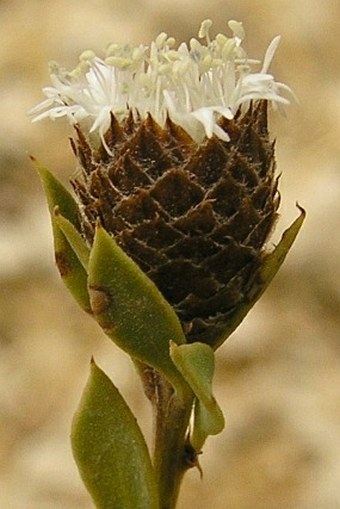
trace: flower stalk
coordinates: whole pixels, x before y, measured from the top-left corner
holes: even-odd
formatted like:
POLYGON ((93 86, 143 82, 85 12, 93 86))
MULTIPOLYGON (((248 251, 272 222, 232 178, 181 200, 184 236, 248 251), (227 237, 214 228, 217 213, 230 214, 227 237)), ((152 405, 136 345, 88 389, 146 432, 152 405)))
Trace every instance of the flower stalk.
POLYGON ((153 409, 154 415, 153 462, 159 494, 160 504, 160 509, 174 509, 178 498, 181 482, 186 471, 194 465, 189 461, 188 452, 190 445, 188 438, 188 426, 191 413, 193 399, 193 395, 190 391, 182 394, 183 395, 174 394, 172 389, 167 382, 163 380, 158 385, 158 395, 157 399, 154 403, 153 409))
POLYGON ((78 161, 80 176, 72 180, 74 198, 49 171, 37 164, 48 201, 52 221, 57 266, 66 286, 83 309, 93 317, 109 338, 129 355, 136 366, 154 415, 153 451, 150 455, 135 417, 114 385, 92 361, 89 380, 72 426, 72 447, 81 476, 97 507, 115 509, 175 509, 182 479, 189 467, 200 467, 197 458, 208 436, 220 433, 225 426, 223 414, 213 395, 214 353, 236 328, 265 290, 283 262, 301 227, 305 214, 303 210, 273 250, 268 250, 268 240, 278 217, 279 198, 274 149, 268 130, 268 107, 288 104, 289 87, 275 80, 268 70, 281 38, 276 37, 269 46, 262 65, 247 56, 242 46, 245 33, 241 22, 228 22, 230 35, 218 34, 213 40, 210 35, 211 20, 204 20, 197 38, 176 47, 175 39, 162 32, 149 47, 109 45, 103 58, 85 50, 74 70, 68 71, 53 63, 50 68, 52 85, 43 89, 46 99, 30 111, 34 121, 66 117, 74 126, 76 134, 70 145, 78 161))

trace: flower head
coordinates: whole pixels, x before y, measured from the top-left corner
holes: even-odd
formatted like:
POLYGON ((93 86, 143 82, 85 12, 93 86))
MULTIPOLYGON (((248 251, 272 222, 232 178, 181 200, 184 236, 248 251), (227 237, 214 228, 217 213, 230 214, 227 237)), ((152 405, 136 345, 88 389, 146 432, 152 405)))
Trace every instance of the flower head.
POLYGON ((241 306, 245 306, 258 291, 258 275, 265 257, 266 243, 277 217, 279 202, 275 172, 274 146, 270 139, 267 121, 267 107, 270 102, 277 106, 289 101, 283 94, 290 89, 275 80, 268 70, 280 38, 273 38, 262 63, 248 58, 242 46, 244 31, 241 22, 230 21, 231 38, 219 33, 212 41, 209 34, 212 21, 206 20, 201 25, 197 39, 175 46, 175 40, 162 32, 149 47, 133 47, 109 44, 104 58, 100 58, 91 51, 84 52, 77 67, 71 73, 52 63, 51 70, 52 86, 44 89, 46 100, 32 110, 33 119, 66 117, 75 125, 77 137, 71 144, 81 166, 81 176, 71 182, 78 199, 79 229, 88 244, 92 245, 98 220, 124 251, 154 283, 176 312, 189 342, 200 341, 215 347, 222 343, 241 306), (101 145, 87 135, 88 131, 99 133, 101 145))
POLYGON ((276 80, 267 72, 281 37, 275 37, 267 49, 262 69, 254 70, 259 62, 248 58, 242 46, 245 34, 242 24, 232 20, 227 23, 233 35, 229 37, 219 33, 212 41, 209 34, 211 20, 205 20, 201 25, 197 39, 191 39, 189 45, 183 43, 176 49, 174 39, 161 32, 148 48, 142 45, 135 47, 110 44, 107 48, 104 58, 100 58, 92 51, 83 51, 78 65, 71 73, 54 63, 49 67, 52 85, 43 89, 46 99, 29 112, 35 122, 48 117, 52 119, 66 116, 71 123, 78 123, 86 119, 90 120, 90 132, 98 132, 105 146, 104 135, 110 125, 111 112, 120 121, 125 119, 131 110, 143 120, 150 114, 157 123, 163 127, 168 116, 171 120, 185 129, 195 141, 201 141, 205 136, 209 138, 214 135, 227 142, 230 135, 217 123, 220 118, 232 119, 240 107, 248 106, 250 101, 264 99, 276 104, 286 104, 290 101, 283 95, 290 88, 276 80))

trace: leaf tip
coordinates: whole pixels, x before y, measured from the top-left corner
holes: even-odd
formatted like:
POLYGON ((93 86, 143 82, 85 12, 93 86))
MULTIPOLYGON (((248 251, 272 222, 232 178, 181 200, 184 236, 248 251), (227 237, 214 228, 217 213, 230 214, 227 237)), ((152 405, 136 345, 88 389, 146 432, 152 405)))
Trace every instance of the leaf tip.
POLYGON ((298 201, 296 201, 296 206, 299 210, 301 214, 301 215, 304 219, 306 217, 307 213, 306 209, 305 209, 300 205, 298 201))
POLYGON ((46 174, 47 176, 48 171, 40 162, 36 157, 30 154, 28 154, 29 159, 30 159, 39 175, 42 180, 46 174))
POLYGON ((176 350, 176 349, 178 346, 174 340, 173 342, 172 338, 169 342, 169 349, 170 357, 176 350))
POLYGON ((107 233, 103 226, 102 222, 100 217, 97 217, 96 220, 95 230, 98 231, 107 233))

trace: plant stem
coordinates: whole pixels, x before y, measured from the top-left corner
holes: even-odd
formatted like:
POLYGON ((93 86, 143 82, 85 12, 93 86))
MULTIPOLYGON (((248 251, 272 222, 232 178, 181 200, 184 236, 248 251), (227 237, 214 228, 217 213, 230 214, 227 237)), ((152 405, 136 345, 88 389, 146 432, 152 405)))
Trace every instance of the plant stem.
POLYGON ((136 367, 142 380, 145 394, 152 403, 154 420, 153 441, 153 461, 160 502, 159 509, 175 509, 181 483, 186 470, 196 465, 195 458, 196 453, 190 445, 187 434, 194 396, 189 386, 184 386, 176 392, 171 384, 160 375, 157 371, 142 363, 135 361, 136 367))
POLYGON ((154 446, 153 459, 157 483, 159 488, 160 509, 175 509, 176 504, 182 479, 186 470, 192 466, 187 460, 187 449, 188 445, 187 432, 192 406, 193 396, 190 390, 180 394, 176 393, 168 382, 159 377, 154 404, 154 446))

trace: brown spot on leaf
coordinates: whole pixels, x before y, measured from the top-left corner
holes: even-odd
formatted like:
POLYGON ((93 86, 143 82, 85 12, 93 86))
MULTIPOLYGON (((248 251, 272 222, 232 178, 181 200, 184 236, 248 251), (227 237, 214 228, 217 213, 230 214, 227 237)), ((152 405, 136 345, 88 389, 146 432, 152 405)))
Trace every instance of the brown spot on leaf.
POLYGON ((68 258, 64 252, 62 251, 58 251, 60 252, 55 252, 55 259, 57 267, 62 278, 68 276, 72 269, 72 267, 68 258))
POLYGON ((100 315, 106 312, 110 305, 112 301, 108 291, 104 288, 94 287, 89 287, 89 293, 91 304, 92 310, 94 315, 100 315))

